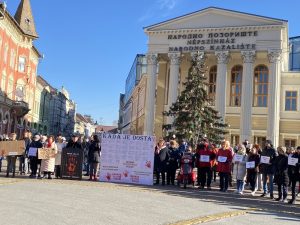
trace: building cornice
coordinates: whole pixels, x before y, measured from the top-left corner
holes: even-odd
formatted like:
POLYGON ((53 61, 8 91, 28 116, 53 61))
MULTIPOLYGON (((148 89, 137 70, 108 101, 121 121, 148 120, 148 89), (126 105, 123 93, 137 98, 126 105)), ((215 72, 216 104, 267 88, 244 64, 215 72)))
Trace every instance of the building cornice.
POLYGON ((282 25, 260 25, 258 26, 245 26, 239 27, 241 26, 235 27, 215 27, 213 28, 209 27, 205 28, 189 29, 179 29, 165 30, 149 31, 145 31, 145 33, 149 35, 166 34, 177 34, 186 33, 201 32, 205 32, 230 31, 240 31, 259 30, 267 30, 282 29, 286 27, 282 25))

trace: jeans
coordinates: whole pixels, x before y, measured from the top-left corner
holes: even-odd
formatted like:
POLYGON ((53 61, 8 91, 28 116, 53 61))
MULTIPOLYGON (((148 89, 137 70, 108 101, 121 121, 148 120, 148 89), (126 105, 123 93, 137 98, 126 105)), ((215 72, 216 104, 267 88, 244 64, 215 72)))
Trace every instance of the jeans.
POLYGON ((175 181, 176 172, 176 168, 168 168, 167 171, 167 184, 171 184, 170 183, 174 185, 175 181))
POLYGON ((28 170, 27 163, 28 165, 28 158, 27 158, 23 156, 21 156, 19 160, 19 172, 22 173, 27 174, 28 170))
POLYGON ((262 174, 263 178, 263 190, 265 194, 269 192, 271 195, 273 195, 273 186, 274 174, 264 174, 266 173, 262 174), (268 190, 267 180, 269 183, 269 191, 268 190))
POLYGON ((242 180, 237 180, 237 184, 236 182, 237 186, 237 191, 240 193, 244 191, 244 185, 246 183, 242 180))
POLYGON ((90 164, 90 168, 89 175, 92 176, 96 176, 97 175, 99 163, 90 163, 89 166, 90 164))
POLYGON ((249 171, 248 169, 248 180, 250 184, 252 193, 254 190, 255 192, 257 180, 257 172, 255 171, 249 171))
POLYGON ((229 180, 229 173, 226 173, 220 172, 220 189, 224 191, 227 191, 228 190, 229 180))
POLYGON ((200 171, 200 183, 201 187, 204 187, 206 183, 208 188, 209 187, 211 186, 212 176, 212 169, 209 167, 201 167, 203 168, 198 168, 198 171, 200 171))
POLYGON ((16 161, 17 157, 15 156, 8 156, 6 157, 7 161, 7 172, 6 176, 8 177, 11 170, 12 170, 13 176, 14 178, 15 174, 16 166, 16 161))
POLYGON ((278 185, 278 198, 283 199, 283 200, 287 199, 288 191, 287 184, 281 184, 283 183, 279 184, 278 185))

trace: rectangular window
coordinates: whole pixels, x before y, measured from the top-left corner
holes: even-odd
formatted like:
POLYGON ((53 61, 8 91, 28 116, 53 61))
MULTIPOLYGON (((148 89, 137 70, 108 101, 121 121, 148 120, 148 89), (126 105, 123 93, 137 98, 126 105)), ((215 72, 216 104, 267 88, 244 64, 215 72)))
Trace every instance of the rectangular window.
POLYGON ((297 111, 297 91, 286 91, 285 102, 285 111, 297 111))
POLYGON ((256 136, 254 138, 254 143, 259 145, 261 148, 262 149, 263 149, 266 141, 266 137, 256 136))
POLYGON ((240 136, 236 135, 231 135, 231 142, 232 146, 235 146, 239 144, 240 142, 240 136))
POLYGON ((21 56, 20 55, 19 60, 18 71, 21 72, 25 72, 26 64, 26 58, 21 56))
POLYGON ((285 147, 296 147, 296 140, 294 139, 285 139, 284 141, 285 147))

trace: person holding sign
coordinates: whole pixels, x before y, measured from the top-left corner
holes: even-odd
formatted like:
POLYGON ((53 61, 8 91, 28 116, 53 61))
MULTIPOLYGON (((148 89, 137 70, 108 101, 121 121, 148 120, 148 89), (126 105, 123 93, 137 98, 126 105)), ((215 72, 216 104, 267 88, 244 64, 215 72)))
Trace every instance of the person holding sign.
POLYGON ((238 145, 238 149, 236 155, 235 153, 233 161, 234 163, 233 174, 235 175, 237 182, 237 186, 236 193, 238 193, 241 195, 243 195, 244 188, 246 176, 246 163, 248 159, 248 157, 246 154, 246 149, 244 145, 238 145))
POLYGON ((260 148, 258 144, 255 144, 252 148, 249 153, 248 160, 247 164, 246 162, 247 173, 250 185, 251 191, 251 195, 254 196, 256 191, 256 183, 259 170, 259 167, 260 157, 258 153, 258 152, 260 148))
MULTIPOLYGON (((48 174, 48 179, 52 179, 52 178, 51 174, 54 173, 55 165, 55 158, 51 158, 49 159, 42 159, 41 164, 41 172, 43 172, 43 178, 45 178, 48 174)), ((57 154, 57 146, 54 140, 54 136, 50 135, 52 136, 49 136, 46 142, 45 147, 49 149, 51 149, 55 151, 55 154, 57 154)))
POLYGON ((274 174, 275 170, 274 163, 277 156, 278 155, 276 151, 273 147, 271 140, 266 140, 265 145, 265 147, 262 152, 260 158, 260 169, 262 173, 263 179, 263 187, 264 193, 260 196, 263 197, 264 197, 268 195, 269 193, 271 199, 274 199, 273 190, 273 186, 274 174), (268 189, 267 181, 269 181, 269 187, 268 189))
MULTIPOLYGON (((6 155, 7 163, 7 170, 6 177, 9 177, 9 174, 12 169, 12 175, 13 179, 15 176, 16 162, 17 156, 15 155, 8 155, 7 157, 6 155)), ((11 136, 11 141, 16 141, 17 135, 14 133, 12 133, 11 136)), ((14 150, 13 148, 12 150, 14 150)))
POLYGON ((289 181, 288 170, 288 156, 286 153, 286 148, 284 147, 278 147, 277 150, 279 154, 274 163, 275 164, 276 172, 276 179, 278 187, 278 199, 277 197, 276 201, 281 201, 285 203, 287 203, 287 198, 288 192, 287 190, 289 181))
POLYGON ((211 190, 212 172, 212 167, 214 164, 215 159, 217 155, 213 152, 211 147, 207 141, 204 141, 204 142, 198 145, 197 148, 196 159, 196 163, 198 175, 199 189, 203 190, 206 183, 208 191, 209 190, 211 190))
POLYGON ((299 189, 300 187, 300 146, 298 146, 295 153, 289 158, 288 167, 288 172, 290 180, 291 180, 292 198, 288 203, 291 204, 295 204, 296 202, 296 183, 299 182, 299 189))
POLYGON ((33 139, 33 140, 28 147, 28 154, 30 161, 30 167, 31 171, 30 178, 36 178, 38 166, 38 148, 42 148, 43 146, 43 145, 40 140, 40 135, 36 134, 33 139))
POLYGON ((231 172, 231 166, 233 158, 232 149, 231 149, 229 141, 225 141, 225 140, 221 142, 221 147, 218 151, 217 156, 218 165, 217 166, 217 171, 219 172, 220 176, 220 191, 227 192, 229 184, 229 176, 231 172))

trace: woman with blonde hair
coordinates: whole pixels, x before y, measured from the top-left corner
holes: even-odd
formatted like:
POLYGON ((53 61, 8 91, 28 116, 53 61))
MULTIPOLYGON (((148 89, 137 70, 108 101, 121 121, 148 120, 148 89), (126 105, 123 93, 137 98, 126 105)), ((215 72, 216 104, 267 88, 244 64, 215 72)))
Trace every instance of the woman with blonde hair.
POLYGON ((225 140, 221 142, 221 147, 218 151, 217 156, 218 165, 217 166, 217 172, 219 172, 220 176, 220 191, 227 192, 229 183, 229 176, 231 172, 231 166, 233 158, 232 150, 230 146, 230 142, 225 140))

